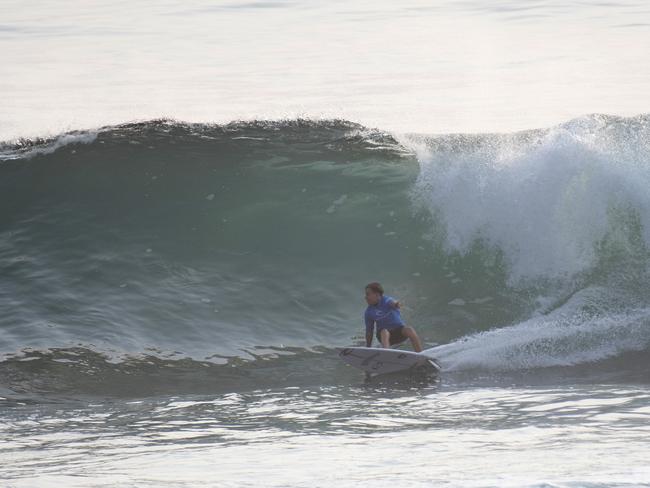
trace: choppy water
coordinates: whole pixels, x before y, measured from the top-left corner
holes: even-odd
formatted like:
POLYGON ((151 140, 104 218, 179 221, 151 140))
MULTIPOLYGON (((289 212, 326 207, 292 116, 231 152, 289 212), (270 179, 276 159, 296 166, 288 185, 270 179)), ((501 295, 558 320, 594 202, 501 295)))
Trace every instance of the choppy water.
MULTIPOLYGON (((115 32, 117 7, 101 4, 40 19, 21 8, 7 9, 0 40, 15 70, 1 80, 10 95, 0 123, 0 307, 0 478, 5 486, 545 486, 650 486, 647 458, 650 411, 650 275, 650 116, 620 116, 633 104, 644 112, 637 90, 644 86, 646 63, 637 63, 646 36, 643 4, 597 5, 444 3, 431 10, 422 5, 314 4, 267 3, 220 5, 162 3, 148 11, 146 2, 127 7, 151 18, 134 17, 115 32), (266 91, 245 84, 241 74, 187 60, 198 80, 184 96, 167 69, 153 46, 165 30, 178 41, 192 29, 178 19, 193 18, 206 29, 218 20, 228 27, 212 30, 204 44, 190 38, 184 46, 208 46, 251 18, 267 29, 283 19, 311 19, 324 35, 327 22, 347 20, 362 33, 395 20, 394 30, 401 33, 417 8, 417 18, 431 26, 445 18, 480 25, 497 52, 519 57, 494 40, 526 26, 538 43, 578 21, 567 40, 566 63, 579 63, 576 46, 618 25, 619 41, 636 39, 636 49, 598 51, 605 66, 638 66, 610 115, 599 114, 560 118, 584 105, 598 107, 589 96, 562 113, 560 101, 544 105, 561 123, 519 132, 494 132, 547 116, 477 115, 481 133, 451 133, 453 127, 471 127, 450 112, 428 125, 426 102, 416 112, 396 108, 412 82, 426 88, 428 79, 418 70, 391 86, 396 98, 381 97, 386 86, 367 65, 358 65, 357 93, 344 83, 327 97, 319 91, 319 75, 308 87, 304 70, 291 84, 263 77, 267 87, 299 88, 314 97, 305 117, 271 121, 273 104, 260 103, 258 113, 240 102, 241 90, 260 95, 266 91), (338 360, 334 347, 363 342, 363 285, 379 279, 444 368, 439 378, 398 376, 370 381, 338 360), (71 85, 26 83, 45 38, 65 53, 82 53, 69 67, 95 52, 83 90, 91 102, 84 110, 69 101, 80 93, 71 85), (107 102, 97 95, 102 86, 115 96, 117 74, 110 67, 125 61, 113 50, 94 49, 117 39, 138 39, 133 56, 152 50, 169 110, 161 110, 146 79, 129 75, 134 90, 107 102), (199 82, 212 69, 222 75, 213 86, 223 95, 224 79, 232 79, 231 103, 206 123, 184 122, 183 101, 203 99, 208 111, 215 108, 199 82), (345 119, 347 95, 355 101, 355 116, 345 119), (373 116, 370 98, 384 103, 373 116), (559 31, 549 29, 544 19, 556 19, 559 31), (102 69, 110 75, 101 83, 94 77, 102 69), (177 117, 134 122, 152 115, 177 117)), ((310 41, 311 50, 291 47, 307 24, 293 24, 265 48, 281 54, 263 66, 278 68, 329 45, 310 41)), ((245 69, 233 60, 259 44, 247 38, 227 53, 221 66, 245 69)), ((454 97, 467 95, 457 77, 463 67, 442 74, 454 97)), ((522 73, 531 78, 550 67, 532 56, 522 73)), ((290 114, 296 101, 283 92, 272 99, 290 114)), ((497 80, 501 65, 486 63, 482 72, 497 80)), ((521 103, 534 111, 540 101, 524 95, 521 103)), ((561 89, 560 77, 546 83, 548 93, 561 89)), ((450 43, 447 56, 470 48, 450 43)), ((616 82, 594 69, 594 81, 616 82)), ((405 41, 386 53, 394 55, 411 44, 405 41)), ((493 92, 498 102, 514 85, 493 92)), ((343 56, 338 68, 351 67, 352 58, 343 56)), ((345 28, 339 43, 355 38, 345 28)))
POLYGON ((28 406, 11 409, 6 416, 2 457, 14 461, 4 469, 13 486, 29 486, 36 470, 40 484, 65 484, 71 486, 270 486, 356 486, 360 484, 418 486, 648 486, 647 448, 649 400, 647 388, 576 386, 569 388, 450 388, 401 391, 344 386, 260 390, 199 398, 189 397, 77 406, 28 406))

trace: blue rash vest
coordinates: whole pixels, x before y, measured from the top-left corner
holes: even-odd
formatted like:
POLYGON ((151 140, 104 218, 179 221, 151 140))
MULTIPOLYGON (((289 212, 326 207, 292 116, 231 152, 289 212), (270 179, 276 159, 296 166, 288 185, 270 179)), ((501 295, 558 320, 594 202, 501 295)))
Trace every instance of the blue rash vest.
POLYGON ((405 325, 401 317, 399 309, 393 307, 395 299, 389 296, 382 296, 377 305, 369 305, 366 310, 364 316, 367 332, 372 332, 375 324, 377 325, 377 331, 384 329, 391 329, 403 326, 405 325))

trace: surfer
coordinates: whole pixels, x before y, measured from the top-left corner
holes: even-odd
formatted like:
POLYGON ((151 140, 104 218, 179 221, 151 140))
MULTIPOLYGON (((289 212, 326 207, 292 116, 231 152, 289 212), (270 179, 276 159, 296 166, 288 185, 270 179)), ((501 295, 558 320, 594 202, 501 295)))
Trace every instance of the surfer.
POLYGON ((377 282, 372 282, 365 286, 365 299, 368 305, 364 316, 366 328, 366 346, 370 347, 372 343, 374 327, 377 326, 377 338, 385 349, 393 345, 402 343, 409 338, 415 352, 422 352, 422 346, 419 338, 415 330, 411 327, 406 325, 403 321, 400 314, 400 302, 391 297, 384 295, 384 290, 381 284, 377 282))

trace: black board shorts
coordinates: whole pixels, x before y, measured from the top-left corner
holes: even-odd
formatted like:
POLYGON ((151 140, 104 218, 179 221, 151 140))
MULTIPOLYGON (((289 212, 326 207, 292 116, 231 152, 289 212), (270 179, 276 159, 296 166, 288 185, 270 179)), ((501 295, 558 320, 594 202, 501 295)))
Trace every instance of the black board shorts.
MULTIPOLYGON (((387 329, 390 333, 390 338, 389 340, 391 345, 399 344, 407 339, 403 332, 404 326, 392 328, 387 329)), ((381 342, 380 330, 378 329, 376 333, 377 339, 381 342)))

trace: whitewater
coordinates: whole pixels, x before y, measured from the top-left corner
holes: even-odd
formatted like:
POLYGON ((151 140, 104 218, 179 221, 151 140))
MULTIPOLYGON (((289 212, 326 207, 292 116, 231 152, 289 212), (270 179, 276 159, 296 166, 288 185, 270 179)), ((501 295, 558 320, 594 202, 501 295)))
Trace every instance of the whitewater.
POLYGON ((646 95, 650 64, 645 62, 650 12, 643 3, 483 2, 209 2, 97 2, 85 7, 45 1, 32 10, 11 1, 0 6, 1 87, 5 102, 0 118, 0 444, 0 481, 3 486, 321 487, 346 486, 593 487, 650 487, 647 458, 650 411, 650 109, 646 95), (402 303, 402 315, 443 367, 440 376, 394 375, 370 380, 338 359, 336 347, 364 344, 364 285, 377 280, 402 303))

